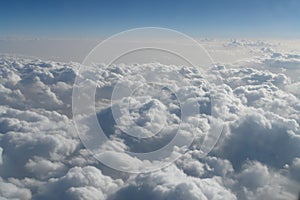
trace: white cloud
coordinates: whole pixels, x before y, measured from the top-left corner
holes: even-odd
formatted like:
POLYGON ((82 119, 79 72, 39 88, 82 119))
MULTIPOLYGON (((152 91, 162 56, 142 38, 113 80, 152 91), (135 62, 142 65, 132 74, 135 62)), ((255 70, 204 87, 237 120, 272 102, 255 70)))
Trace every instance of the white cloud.
MULTIPOLYGON (((298 194, 300 179, 300 127, 300 103, 297 88, 299 82, 291 81, 286 75, 252 68, 238 68, 232 69, 220 66, 212 69, 212 77, 222 79, 225 87, 212 88, 217 92, 216 99, 217 111, 223 112, 226 122, 222 136, 215 149, 205 158, 201 157, 200 146, 210 125, 206 117, 210 112, 211 106, 205 83, 197 73, 189 68, 177 68, 173 66, 158 65, 159 74, 183 75, 185 81, 190 81, 193 86, 172 88, 184 98, 183 104, 179 105, 170 92, 158 99, 149 94, 142 95, 143 89, 135 92, 140 98, 123 99, 123 102, 114 102, 113 106, 126 107, 125 103, 132 103, 133 121, 128 120, 125 115, 118 115, 121 126, 117 127, 112 115, 112 107, 107 102, 118 79, 122 79, 133 85, 144 82, 140 66, 129 66, 123 65, 91 72, 96 75, 97 97, 102 97, 101 101, 96 102, 96 106, 100 111, 98 116, 105 132, 112 140, 102 148, 119 151, 102 154, 104 158, 126 168, 148 163, 135 157, 124 156, 123 151, 128 150, 143 152, 159 148, 171 140, 180 122, 180 106, 196 103, 200 104, 200 115, 189 117, 187 123, 183 123, 182 140, 187 140, 193 135, 189 124, 201 123, 196 130, 198 134, 189 152, 170 166, 155 172, 137 175, 120 173, 101 165, 82 145, 74 129, 71 118, 71 100, 72 86, 79 64, 73 63, 68 64, 10 57, 1 57, 0 82, 0 196, 7 199, 102 199, 117 200, 137 198, 150 199, 285 199, 293 199, 298 194), (163 121, 167 126, 162 133, 141 141, 123 134, 122 129, 131 128, 144 135, 149 135, 150 131, 160 127, 163 121), (127 78, 130 73, 141 75, 136 79, 127 78), (145 126, 137 128, 133 120, 145 126), (146 125, 152 119, 154 123, 153 127, 146 125)), ((276 54, 272 49, 265 64, 275 64, 292 68, 299 57, 295 54, 276 54)), ((261 48, 265 43, 249 43, 245 40, 243 44, 261 48)), ((154 81, 159 81, 160 77, 154 75, 149 78, 154 81)), ((154 69, 154 64, 150 64, 147 68, 154 69)))
POLYGON ((28 200, 32 198, 31 193, 29 189, 17 187, 17 186, 13 184, 8 182, 4 182, 4 181, 0 176, 0 197, 4 199, 13 199, 28 200))
POLYGON ((293 193, 297 194, 298 187, 294 185, 297 184, 283 176, 279 173, 256 161, 247 161, 242 167, 241 172, 236 175, 238 181, 236 187, 238 188, 237 193, 238 197, 242 199, 270 199, 268 200, 275 199, 292 199, 296 197, 293 193))
POLYGON ((298 157, 294 158, 294 159, 290 167, 290 174, 291 178, 296 180, 300 181, 300 158, 298 157))
POLYGON ((99 169, 91 166, 87 166, 82 168, 78 167, 71 168, 67 173, 67 174, 59 178, 55 178, 49 179, 48 183, 47 183, 40 188, 36 197, 42 199, 57 199, 70 198, 79 199, 83 198, 85 199, 89 198, 102 200, 108 195, 114 193, 123 183, 123 181, 119 179, 115 180, 108 176, 104 176, 99 169))
POLYGON ((181 171, 177 167, 171 166, 161 171, 152 173, 148 175, 140 175, 135 178, 132 183, 119 190, 116 194, 112 195, 109 199, 123 200, 136 198, 139 199, 172 199, 176 200, 183 199, 189 199, 193 200, 204 199, 236 199, 235 195, 231 191, 227 189, 221 184, 219 182, 217 178, 205 179, 196 178, 188 176, 181 171))
POLYGON ((271 54, 269 58, 267 58, 264 60, 264 64, 268 67, 282 68, 291 69, 299 69, 300 65, 300 56, 297 54, 293 54, 285 53, 287 54, 275 52, 271 54))

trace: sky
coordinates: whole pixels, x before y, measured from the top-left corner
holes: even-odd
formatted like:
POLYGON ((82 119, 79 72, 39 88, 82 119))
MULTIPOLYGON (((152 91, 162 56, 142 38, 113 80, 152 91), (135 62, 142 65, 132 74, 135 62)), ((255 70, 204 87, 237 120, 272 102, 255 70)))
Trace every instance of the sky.
POLYGON ((138 1, 104 0, 100 1, 90 0, 85 1, 51 0, 40 1, 34 0, 15 0, 5 1, 1 0, 0 13, 0 36, 9 37, 65 37, 63 38, 74 37, 94 38, 105 37, 128 29, 148 26, 171 28, 185 33, 195 37, 264 37, 287 38, 299 38, 300 34, 300 1, 294 0, 257 0, 245 1, 229 0, 223 1, 219 0, 163 1, 154 0, 150 1, 138 1))

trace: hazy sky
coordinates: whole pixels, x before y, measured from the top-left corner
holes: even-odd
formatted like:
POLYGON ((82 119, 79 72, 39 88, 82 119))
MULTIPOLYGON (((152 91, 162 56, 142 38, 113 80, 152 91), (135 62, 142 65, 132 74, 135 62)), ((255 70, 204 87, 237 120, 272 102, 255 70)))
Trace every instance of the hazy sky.
POLYGON ((211 37, 262 37, 299 38, 300 34, 300 1, 294 0, 249 0, 245 1, 229 0, 204 0, 182 1, 177 0, 169 1, 147 0, 149 1, 136 0, 132 1, 110 0, 97 1, 93 0, 80 0, 76 1, 58 0, 39 1, 35 0, 25 0, 21 1, 13 0, 5 1, 1 0, 0 13, 0 36, 66 37, 104 37, 127 29, 146 26, 157 26, 175 29, 194 36, 211 37))

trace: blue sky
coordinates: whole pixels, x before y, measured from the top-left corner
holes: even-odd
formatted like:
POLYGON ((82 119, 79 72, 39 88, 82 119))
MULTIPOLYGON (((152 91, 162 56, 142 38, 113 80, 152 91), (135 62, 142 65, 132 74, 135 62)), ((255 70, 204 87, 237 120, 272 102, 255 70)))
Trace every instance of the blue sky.
POLYGON ((145 1, 141 0, 137 1, 105 0, 101 1, 89 0, 68 1, 66 0, 47 0, 41 1, 35 0, 22 0, 24 1, 9 0, 5 1, 1 0, 0 13, 0 35, 5 36, 18 36, 75 37, 98 37, 107 36, 127 29, 146 26, 157 26, 175 29, 194 36, 207 37, 259 37, 300 38, 300 1, 294 0, 250 0, 246 1, 228 0, 204 0, 182 1, 178 0, 168 1, 149 0, 145 1))

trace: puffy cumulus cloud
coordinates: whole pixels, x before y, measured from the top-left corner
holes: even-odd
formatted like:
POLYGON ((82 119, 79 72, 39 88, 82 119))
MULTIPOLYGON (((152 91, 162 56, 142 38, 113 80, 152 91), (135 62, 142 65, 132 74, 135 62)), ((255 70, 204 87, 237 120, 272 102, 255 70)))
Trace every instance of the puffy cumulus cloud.
MULTIPOLYGON (((296 85, 298 81, 299 83, 299 77, 300 57, 298 52, 299 51, 295 49, 291 50, 290 48, 286 49, 278 48, 274 49, 270 48, 261 48, 259 53, 257 54, 262 54, 258 56, 251 62, 256 63, 252 65, 255 66, 259 66, 259 68, 269 69, 270 71, 278 73, 278 72, 282 72, 288 75, 292 80, 296 80, 296 85)), ((297 90, 297 87, 293 90, 291 87, 291 91, 297 90)), ((299 98, 299 94, 297 91, 296 93, 299 98)))
POLYGON ((177 200, 182 199, 190 199, 194 200, 203 199, 236 199, 235 195, 229 190, 224 187, 221 182, 218 178, 214 178, 204 179, 188 176, 176 167, 172 166, 157 172, 152 173, 148 175, 139 175, 128 184, 121 189, 115 194, 108 198, 112 200, 139 199, 173 199, 177 200))
POLYGON ((27 176, 31 177, 32 175, 39 179, 47 178, 49 176, 63 174, 65 170, 64 163, 60 162, 66 159, 78 149, 80 142, 75 134, 73 126, 67 117, 54 111, 45 111, 41 110, 37 111, 23 111, 1 106, 1 129, 0 144, 3 150, 2 155, 2 160, 3 162, 0 168, 3 177, 16 177, 23 178, 27 176), (50 170, 47 173, 41 168, 46 168, 50 170))
POLYGON ((231 175, 234 171, 232 165, 228 160, 215 157, 208 157, 204 159, 205 162, 207 167, 207 171, 208 175, 213 176, 218 176, 225 177, 231 175))
MULTIPOLYGON (((110 140, 101 146, 107 149, 111 149, 123 151, 128 150, 139 153, 147 152, 156 150, 164 146, 171 141, 175 134, 179 132, 177 142, 178 146, 187 142, 193 138, 193 132, 197 132, 198 135, 202 135, 210 127, 207 119, 200 114, 205 115, 210 113, 211 109, 209 93, 207 85, 201 76, 194 70, 187 67, 179 66, 166 66, 159 64, 149 64, 144 67, 136 66, 121 65, 113 66, 105 71, 105 76, 108 78, 98 82, 100 94, 96 95, 98 99, 99 110, 98 117, 100 124, 107 136, 116 141, 113 144, 110 140), (106 102, 107 93, 123 93, 127 91, 133 96, 119 99, 114 99, 113 103, 106 102), (199 104, 200 108, 197 116, 194 114, 199 104), (181 113, 181 107, 185 107, 185 113, 181 113), (182 117, 185 121, 180 123, 180 131, 178 128, 182 117), (120 140, 127 146, 119 145, 120 140), (200 121, 203 127, 196 126, 200 121), (101 91, 107 91, 102 97, 101 91), (129 137, 124 133, 128 133, 134 137, 129 137), (117 83, 116 90, 112 91, 113 88, 117 83), (153 84, 145 84, 147 80, 153 84), (154 72, 160 75, 152 76, 154 72), (143 137, 139 140, 135 137, 143 137), (116 72, 120 72, 116 77, 116 72)), ((129 157, 118 152, 107 155, 103 153, 99 154, 101 158, 107 160, 112 157, 128 157, 128 159, 117 159, 119 162, 110 163, 119 166, 124 166, 126 169, 131 163, 133 167, 137 163, 135 158, 130 159, 131 162, 127 162, 129 157), (124 164, 120 163, 124 160, 124 164)), ((163 158, 163 154, 172 153, 173 150, 168 149, 159 155, 163 158)), ((142 167, 146 167, 148 163, 142 162, 142 167)))
POLYGON ((34 108, 39 108, 56 111, 60 112, 69 116, 71 115, 71 97, 72 85, 76 75, 76 71, 79 67, 79 64, 73 63, 68 64, 53 62, 44 62, 40 60, 36 60, 12 57, 8 56, 1 56, 0 59, 1 70, 0 68, 1 84, 0 99, 1 105, 6 105, 12 108, 18 108, 16 109, 26 110, 34 108))
POLYGON ((103 175, 101 171, 95 167, 91 166, 87 166, 85 167, 76 167, 72 168, 63 176, 59 178, 54 178, 50 179, 39 189, 38 194, 34 197, 37 199, 93 199, 98 200, 104 199, 110 194, 114 193, 123 183, 123 181, 119 179, 115 180, 108 176, 103 175))
POLYGON ((220 74, 223 81, 225 83, 231 87, 233 89, 234 89, 240 86, 249 86, 253 85, 253 86, 257 85, 270 84, 276 87, 284 86, 291 83, 289 79, 285 74, 281 73, 271 73, 270 71, 251 68, 247 68, 242 67, 238 68, 230 68, 228 69, 224 66, 217 66, 213 69, 215 70, 220 74))
POLYGON ((0 164, 1 166, 3 162, 2 158, 3 148, 0 147, 0 164))
POLYGON ((295 82, 295 83, 290 84, 286 86, 286 89, 293 94, 299 98, 300 96, 300 84, 299 82, 295 82))
POLYGON ((258 160, 266 164, 279 168, 287 164, 291 164, 294 157, 299 157, 299 146, 300 142, 299 131, 299 98, 290 93, 285 90, 285 86, 289 83, 288 78, 282 74, 275 74, 252 69, 229 69, 231 70, 222 69, 220 72, 226 83, 231 86, 233 95, 241 100, 239 106, 233 111, 236 115, 236 119, 228 124, 229 128, 221 145, 218 155, 222 155, 230 160, 235 167, 240 167, 245 160, 249 159, 254 160, 258 160))
POLYGON ((253 189, 260 187, 262 187, 271 181, 269 179, 270 174, 268 168, 257 162, 253 162, 253 163, 250 162, 243 165, 243 168, 240 174, 238 174, 238 178, 240 181, 240 183, 248 188, 253 189))
POLYGON ((300 159, 298 156, 296 159, 295 157, 291 165, 289 170, 290 172, 291 178, 292 178, 296 180, 300 181, 300 159))
POLYGON ((44 158, 38 157, 34 157, 33 159, 29 159, 27 163, 25 164, 25 168, 30 172, 34 174, 42 179, 46 179, 46 178, 59 176, 59 173, 62 171, 66 171, 66 167, 63 163, 59 162, 53 162, 44 158))
MULTIPOLYGON (((180 124, 182 128, 181 140, 187 140, 196 134, 194 142, 186 154, 168 167, 147 174, 130 174, 118 172, 98 162, 81 143, 74 129, 71 117, 71 99, 73 83, 80 64, 72 63, 68 64, 2 56, 0 60, 0 176, 0 197, 4 199, 102 199, 114 200, 131 199, 268 199, 296 199, 300 182, 300 118, 300 103, 297 88, 300 82, 292 81, 284 74, 249 68, 229 68, 218 66, 211 69, 212 79, 224 81, 222 86, 208 88, 203 78, 194 70, 187 67, 168 66, 159 64, 144 65, 148 70, 149 77, 144 77, 142 67, 138 65, 131 66, 123 65, 113 66, 109 68, 93 69, 90 75, 95 75, 94 83, 97 87, 95 107, 100 111, 96 114, 100 124, 109 140, 103 148, 116 151, 102 154, 104 159, 126 167, 146 163, 136 157, 124 156, 122 151, 146 152, 158 149, 172 140, 180 124), (123 87, 132 87, 143 84, 148 79, 157 83, 163 80, 172 86, 174 81, 191 84, 165 88, 162 92, 158 87, 146 88, 142 86, 134 92, 132 97, 110 103, 114 87, 122 81, 123 87), (213 151, 206 157, 202 157, 201 146, 212 121, 220 119, 210 117, 214 111, 226 120, 221 137, 213 151), (181 123, 181 109, 183 105, 191 112, 195 103, 200 107, 198 116, 188 116, 185 123, 181 123), (139 139, 124 134, 127 129, 143 136, 149 136, 151 132, 159 129, 164 123, 165 127, 160 133, 148 138, 139 139), (209 89, 214 93, 216 109, 212 107, 209 89), (129 103, 131 120, 127 119, 126 110, 129 103), (115 116, 113 112, 117 108, 123 111, 120 115, 115 116), (177 93, 184 101, 178 104, 177 93), (191 131, 191 125, 198 124, 195 130, 191 131)), ((277 55, 269 48, 269 59, 278 60, 283 59, 296 61, 299 57, 285 54, 277 55)), ((266 46, 265 44, 249 44, 245 40, 243 45, 266 46)))
POLYGON ((234 186, 240 189, 237 190, 237 196, 241 199, 291 199, 295 198, 294 192, 296 194, 298 189, 297 183, 288 179, 288 178, 266 166, 256 161, 247 161, 242 167, 241 172, 236 175, 238 185, 234 186))
POLYGON ((296 121, 292 119, 285 119, 273 114, 262 115, 260 110, 245 109, 243 114, 237 121, 230 124, 230 132, 226 135, 224 140, 217 154, 229 159, 235 167, 239 168, 243 162, 248 159, 254 160, 258 160, 271 166, 279 168, 291 163, 293 158, 299 156, 299 146, 300 144, 299 127, 296 121))
POLYGON ((208 156, 204 158, 201 158, 201 154, 198 153, 200 152, 194 151, 190 151, 190 152, 186 154, 180 158, 175 162, 178 167, 179 168, 183 170, 183 172, 189 176, 197 177, 202 178, 210 178, 215 176, 224 177, 230 177, 233 173, 234 171, 232 165, 229 160, 211 156, 208 156))
POLYGON ((201 177, 206 173, 207 165, 194 159, 193 158, 191 154, 187 154, 176 160, 176 166, 177 166, 183 170, 183 172, 189 176, 197 177, 201 177))
POLYGON ((296 95, 290 92, 294 85, 299 84, 296 82, 292 83, 290 79, 285 75, 281 73, 272 73, 268 71, 264 71, 250 68, 234 69, 229 69, 221 68, 218 72, 222 77, 225 83, 229 85, 233 93, 233 94, 228 95, 236 97, 240 100, 241 105, 236 105, 239 110, 251 108, 256 109, 264 109, 263 114, 268 112, 276 114, 280 117, 291 120, 295 119, 299 125, 299 112, 300 108, 299 96, 296 95))
POLYGON ((238 39, 231 39, 230 41, 223 44, 224 47, 246 47, 244 46, 249 47, 262 47, 264 48, 274 46, 276 45, 269 42, 260 40, 254 41, 255 40, 238 39))
POLYGON ((20 187, 17 186, 9 182, 5 182, 1 177, 0 180, 0 195, 1 199, 5 200, 12 199, 28 200, 31 199, 32 195, 30 190, 26 188, 20 187))
MULTIPOLYGON (((271 50, 270 51, 266 51, 269 53, 269 56, 263 60, 264 64, 268 67, 282 68, 289 69, 299 69, 300 65, 300 55, 291 53, 285 53, 275 52, 271 50)), ((265 49, 262 50, 266 52, 265 49)))

